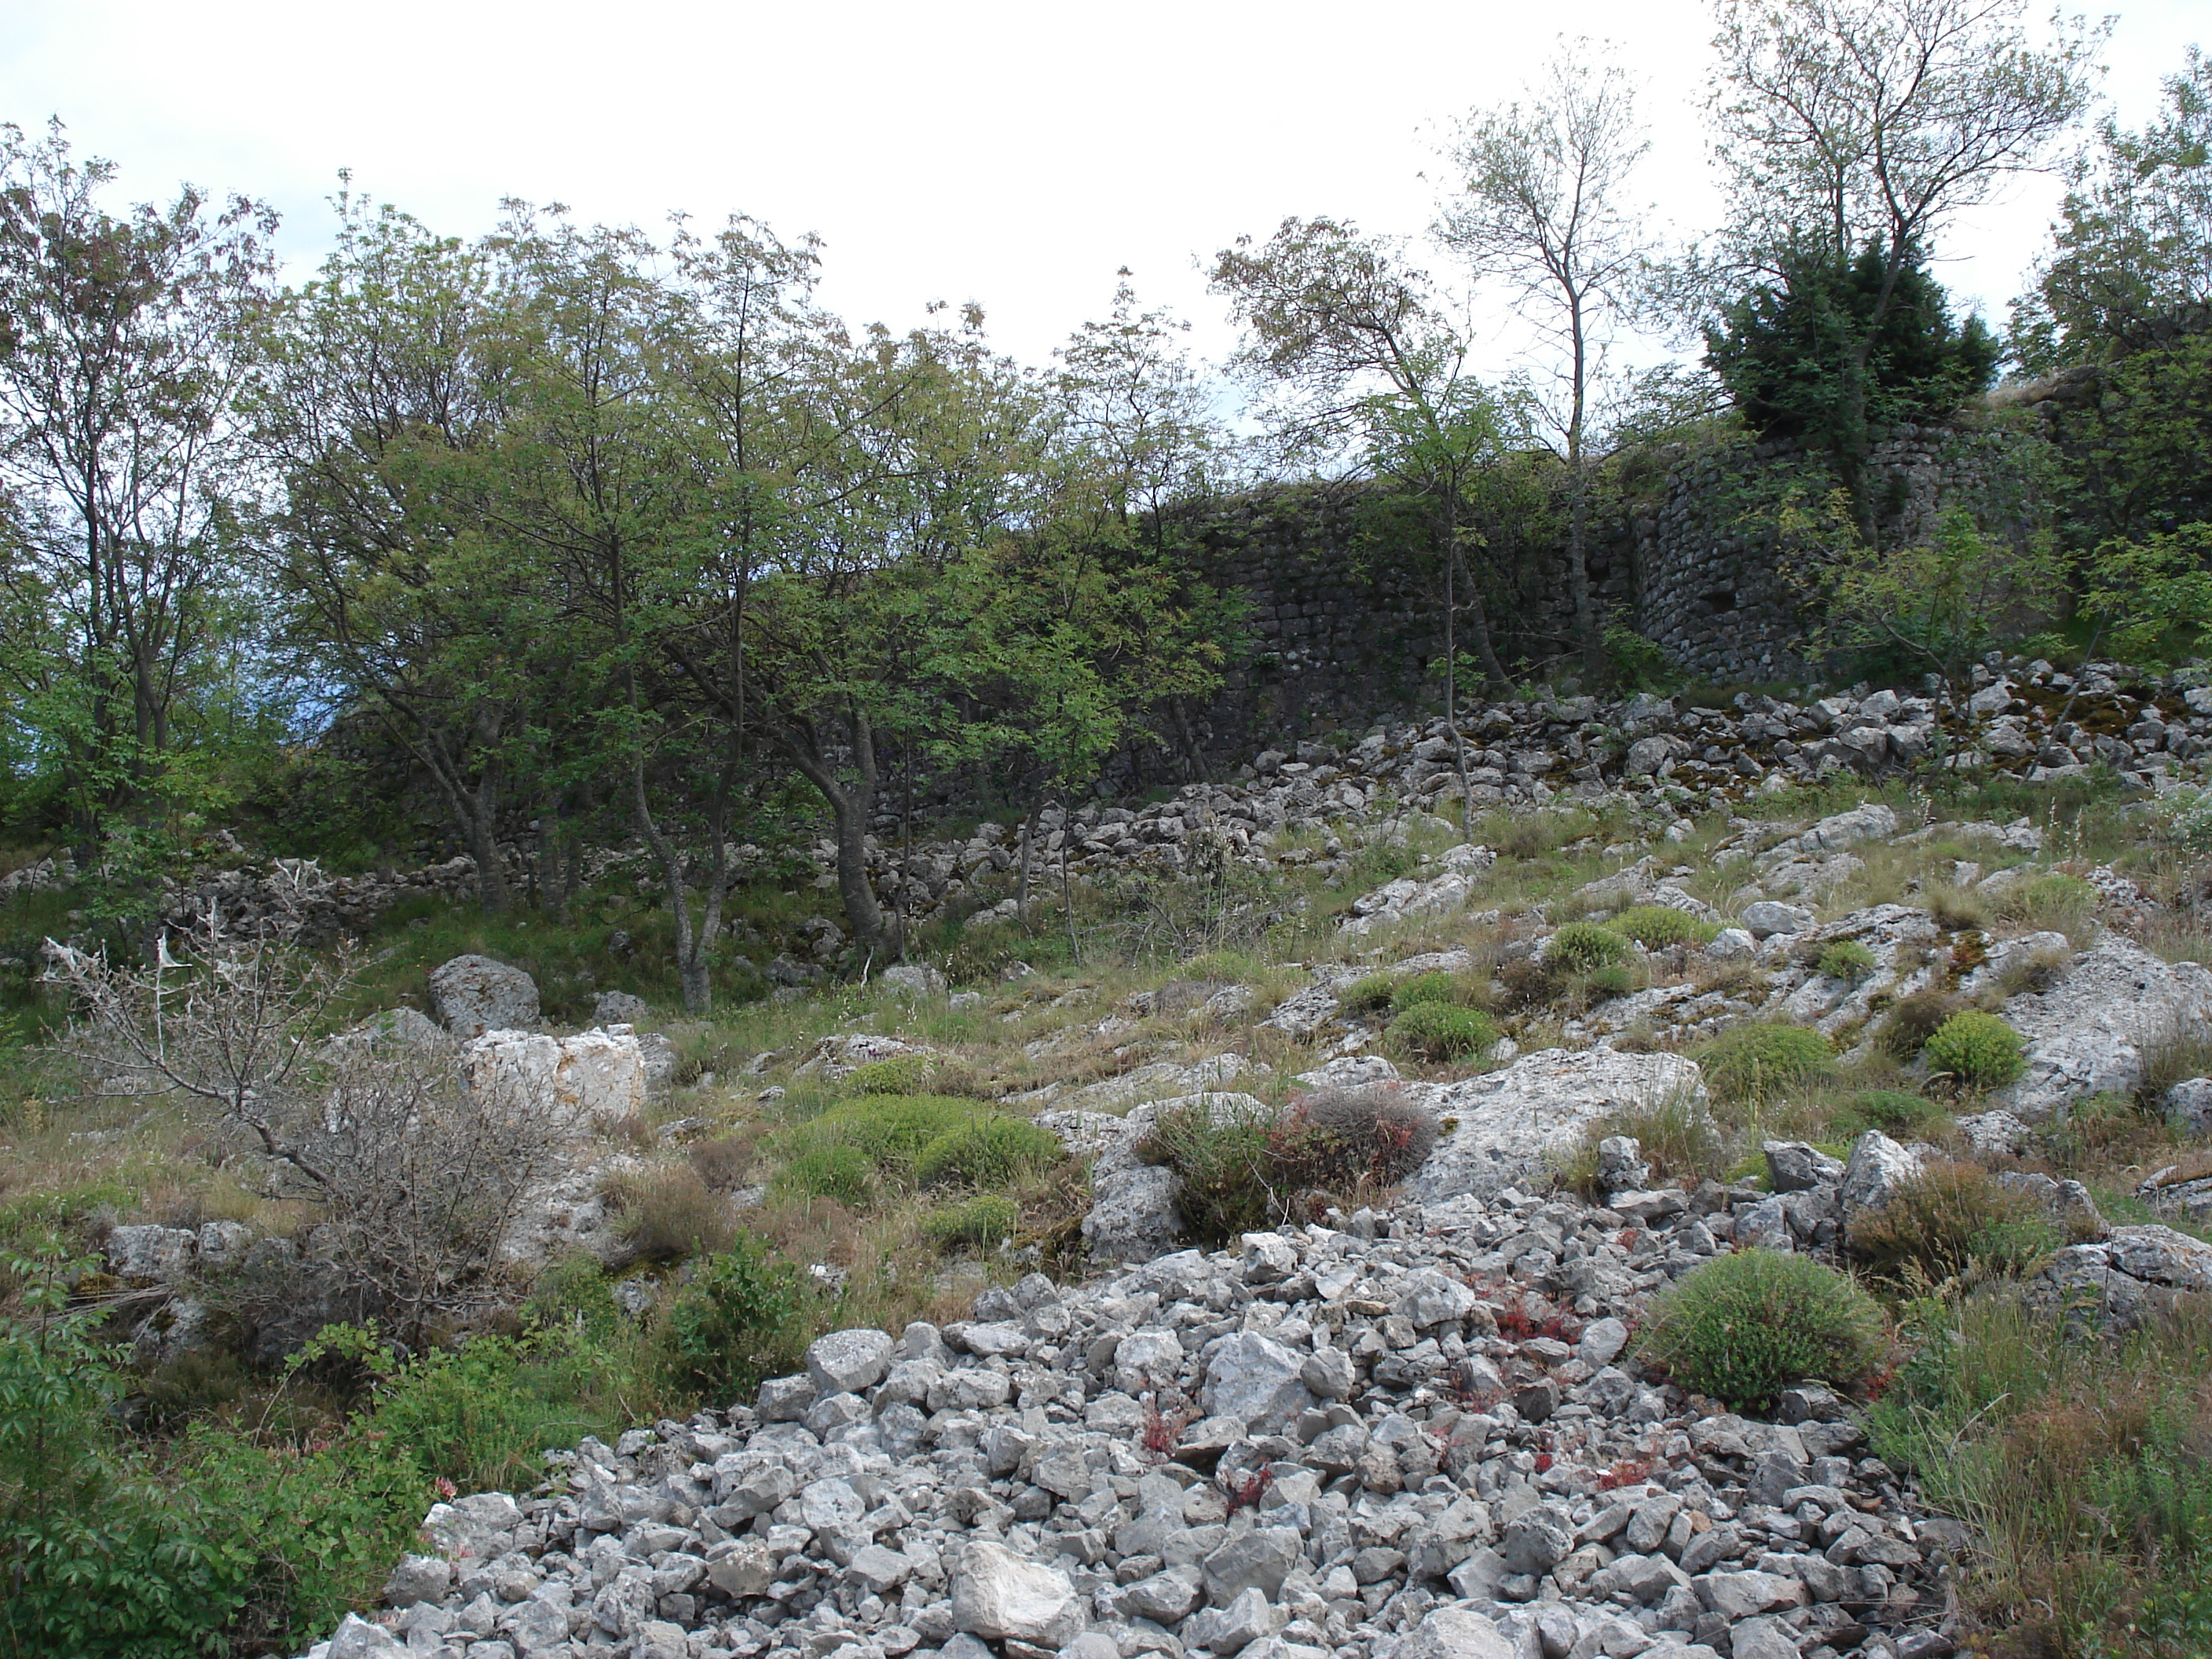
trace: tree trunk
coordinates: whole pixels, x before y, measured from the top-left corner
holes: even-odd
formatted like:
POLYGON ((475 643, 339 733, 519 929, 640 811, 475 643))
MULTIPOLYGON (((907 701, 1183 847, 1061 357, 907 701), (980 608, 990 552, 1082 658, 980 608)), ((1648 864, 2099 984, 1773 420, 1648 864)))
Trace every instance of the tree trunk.
POLYGON ((877 783, 872 727, 865 714, 854 710, 845 717, 855 762, 856 781, 849 785, 839 778, 811 720, 798 720, 783 725, 777 736, 799 771, 814 785, 832 812, 840 896, 856 945, 871 956, 887 953, 888 943, 883 916, 867 878, 866 839, 874 812, 877 783))

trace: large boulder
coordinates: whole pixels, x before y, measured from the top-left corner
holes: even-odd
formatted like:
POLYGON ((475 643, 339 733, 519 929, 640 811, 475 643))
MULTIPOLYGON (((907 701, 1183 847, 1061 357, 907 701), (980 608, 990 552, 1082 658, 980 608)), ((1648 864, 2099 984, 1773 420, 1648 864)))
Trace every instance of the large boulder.
POLYGON ((537 1024, 540 1015, 539 992, 530 974, 484 956, 471 954, 453 958, 430 972, 428 981, 433 1012, 455 1036, 466 1040, 479 1037, 490 1030, 526 1030, 537 1024))
POLYGON ((2212 1245, 2159 1224, 2115 1227, 2104 1240, 2070 1246, 2055 1252, 2026 1288, 2030 1304, 2083 1320, 2097 1328, 2128 1328, 2186 1297, 2200 1297, 2212 1291, 2212 1245))
POLYGON ((1489 1617, 1469 1607, 1449 1605, 1431 1609, 1413 1630, 1384 1640, 1376 1650, 1376 1659, 1514 1659, 1516 1649, 1489 1617))
POLYGON ((1182 1184, 1174 1172, 1164 1167, 1138 1166, 1093 1176, 1092 1206, 1080 1226, 1091 1257, 1101 1261, 1146 1261, 1179 1248, 1184 1232, 1178 1201, 1182 1184))
POLYGON ((1855 1143, 1842 1176, 1838 1200, 1845 1223, 1888 1205, 1900 1187, 1920 1173, 1923 1163, 1918 1155, 1879 1132, 1869 1129, 1855 1143))
POLYGON ((1200 1405, 1206 1415, 1235 1418, 1256 1434, 1279 1431, 1316 1401, 1301 1377, 1307 1357, 1255 1332, 1238 1332, 1224 1339, 1208 1360, 1200 1405))
POLYGON ((640 1042, 635 1034, 593 1030, 565 1038, 521 1030, 499 1030, 483 1034, 465 1046, 462 1064, 470 1089, 480 1097, 502 1098, 510 1107, 576 1130, 618 1122, 642 1113, 647 1103, 647 1072, 640 1042))
POLYGON ((805 1355, 808 1376, 821 1395, 863 1393, 882 1380, 890 1365, 894 1343, 889 1334, 870 1328, 855 1328, 828 1334, 811 1343, 805 1355))
POLYGON ((2077 957, 2065 976, 2046 990, 2019 994, 2005 1003, 2003 1017, 2027 1041, 2027 1072, 2018 1082, 1996 1097, 1994 1103, 2033 1124, 2064 1114, 2075 1102, 2097 1093, 2132 1094, 2143 1081, 2148 1060, 2160 1046, 2212 1020, 2212 973, 2192 963, 2169 963, 2124 939, 2108 938, 2077 957))
POLYGON ((1678 1097, 1702 1108, 1707 1097, 1698 1065, 1676 1054, 1548 1050, 1525 1057, 1503 1071, 1447 1085, 1405 1084, 1403 1092, 1438 1120, 1440 1133, 1436 1149, 1406 1184, 1409 1197, 1431 1203, 1468 1194, 1486 1196, 1543 1175, 1555 1158, 1569 1152, 1590 1126, 1620 1111, 1655 1107, 1678 1097))
POLYGON ((1055 1568, 1029 1561, 998 1542, 975 1539, 962 1551, 952 1576, 952 1615, 957 1628, 988 1641, 1017 1641, 1057 1650, 1080 1632, 1084 1620, 1081 1600, 1066 1576, 1055 1568))

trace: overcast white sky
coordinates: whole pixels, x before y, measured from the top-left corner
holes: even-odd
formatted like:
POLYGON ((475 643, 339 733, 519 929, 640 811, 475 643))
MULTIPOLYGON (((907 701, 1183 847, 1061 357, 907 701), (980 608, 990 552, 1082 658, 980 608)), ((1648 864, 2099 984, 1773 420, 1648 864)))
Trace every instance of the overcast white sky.
MULTIPOLYGON (((1128 0, 1115 6, 816 0, 814 4, 395 0, 368 8, 273 0, 0 0, 0 117, 29 127, 58 113, 81 150, 115 159, 132 198, 166 195, 181 179, 264 197, 283 211, 283 251, 303 274, 326 246, 336 172, 454 234, 489 228, 502 196, 568 203, 585 217, 659 226, 672 208, 711 225, 733 210, 827 240, 826 300, 854 321, 919 322, 927 300, 981 301, 1000 346, 1037 362, 1082 319, 1105 312, 1118 265, 1132 267, 1143 295, 1188 315, 1201 351, 1225 350, 1230 334, 1196 264, 1241 233, 1265 234, 1285 214, 1334 213, 1376 231, 1417 233, 1430 218, 1433 149, 1441 128, 1471 106, 1510 97, 1563 30, 1614 40, 1644 85, 1655 141, 1645 186, 1662 221, 1697 228, 1711 210, 1694 106, 1703 87, 1710 22, 1702 0, 1593 0, 1579 7, 1397 0, 1320 6, 1307 0, 1128 0)), ((1950 239, 1945 280, 1998 322, 2048 222, 2057 187, 2040 179, 1950 239)), ((2107 88, 2127 123, 2140 122, 2191 40, 2212 37, 2202 0, 2128 0, 2112 45, 2107 88)), ((1497 368, 1516 343, 1501 306, 1489 351, 1497 368)))

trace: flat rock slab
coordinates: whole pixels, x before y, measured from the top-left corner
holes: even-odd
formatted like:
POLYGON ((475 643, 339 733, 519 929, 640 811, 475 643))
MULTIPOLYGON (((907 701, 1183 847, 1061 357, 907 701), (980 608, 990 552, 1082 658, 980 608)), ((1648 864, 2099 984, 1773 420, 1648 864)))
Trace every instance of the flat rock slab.
POLYGON ((1468 1194, 1489 1195, 1545 1173, 1550 1160, 1570 1152, 1590 1126, 1620 1111, 1653 1108, 1680 1096, 1705 1105, 1706 1094, 1698 1066, 1680 1054, 1551 1049, 1528 1055, 1503 1071, 1449 1085, 1404 1085, 1406 1095, 1439 1120, 1440 1138, 1435 1152, 1406 1183, 1407 1197, 1428 1204, 1468 1194))
POLYGON ((2033 1124, 2062 1114, 2075 1102, 2096 1093, 2131 1093, 2142 1083, 2148 1059, 2162 1043, 2200 1030, 2212 1018, 2212 973, 2193 963, 2168 963, 2125 939, 2108 939, 2077 957, 2063 979, 2045 991, 2022 993, 2006 1002, 2002 1017, 2027 1039, 2027 1071, 2020 1081, 1993 1097, 1992 1103, 2033 1124))

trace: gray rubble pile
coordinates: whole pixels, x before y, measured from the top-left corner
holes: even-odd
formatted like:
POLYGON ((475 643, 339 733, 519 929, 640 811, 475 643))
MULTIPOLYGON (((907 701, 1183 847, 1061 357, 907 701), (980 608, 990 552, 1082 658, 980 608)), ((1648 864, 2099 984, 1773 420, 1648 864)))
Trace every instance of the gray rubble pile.
POLYGON ((1834 1243, 1850 1174, 1808 1146, 1771 1148, 1778 1188, 1655 1189, 1632 1140, 1603 1158, 1607 1205, 1503 1189, 1244 1237, 1233 1251, 1181 1250, 1078 1286, 1036 1275, 980 1297, 969 1322, 834 1333, 812 1346, 805 1373, 763 1383, 756 1401, 549 1455, 553 1479, 530 1495, 479 1494, 434 1507, 374 1620, 351 1619, 315 1659, 410 1652, 452 1659, 605 1654, 646 1659, 1049 1659, 1243 1655, 1245 1659, 1809 1659, 1944 1654, 1942 1571, 1966 1542, 1956 1524, 1921 1516, 1845 1405, 1818 1386, 1790 1390, 1771 1423, 1728 1413, 1642 1370, 1632 1339, 1651 1292, 1746 1241, 1815 1250, 1834 1243))

